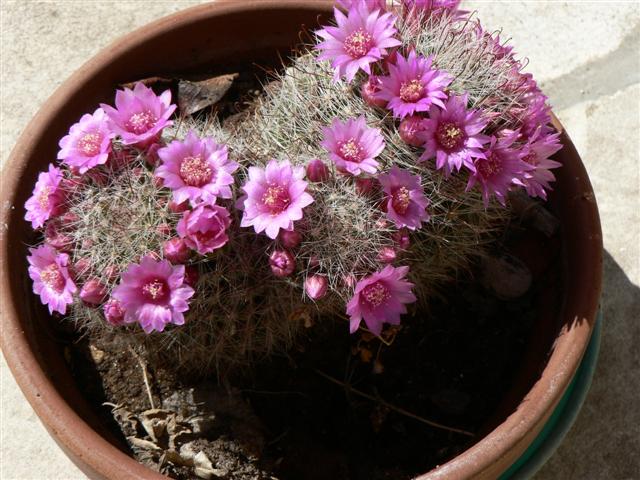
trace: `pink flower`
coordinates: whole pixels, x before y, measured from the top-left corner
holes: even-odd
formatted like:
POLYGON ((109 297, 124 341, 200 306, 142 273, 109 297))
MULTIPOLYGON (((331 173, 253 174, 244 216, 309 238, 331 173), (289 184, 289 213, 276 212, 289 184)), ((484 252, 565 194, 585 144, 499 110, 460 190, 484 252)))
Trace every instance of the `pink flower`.
POLYGON ((361 95, 363 99, 367 104, 371 106, 384 108, 387 104, 387 101, 379 97, 379 95, 382 83, 379 77, 375 75, 370 75, 366 81, 362 83, 361 91, 361 95))
POLYGON ((61 139, 59 143, 60 149, 57 158, 80 174, 84 174, 90 169, 96 166, 105 164, 111 151, 111 140, 114 135, 109 127, 107 118, 102 108, 98 108, 93 114, 86 114, 81 117, 80 121, 71 127, 68 134, 61 139))
POLYGON ((471 173, 467 186, 467 190, 471 189, 477 182, 480 186, 485 207, 488 206, 491 195, 494 195, 501 204, 505 206, 505 196, 513 184, 524 186, 523 181, 524 174, 534 168, 521 160, 522 153, 511 147, 520 134, 516 131, 508 133, 502 137, 491 137, 490 145, 485 152, 485 158, 475 158, 474 163, 475 172, 471 173))
MULTIPOLYGON (((403 119, 398 128, 399 135, 403 141, 409 145, 416 146, 420 146, 423 144, 423 140, 419 138, 419 133, 421 132, 424 119, 416 115, 412 115, 403 119)), ((436 107, 432 107, 433 110, 436 107)))
POLYGON ((168 89, 158 97, 151 89, 139 82, 135 86, 133 90, 128 88, 116 91, 115 108, 105 104, 100 105, 109 118, 109 124, 112 131, 121 138, 122 143, 126 145, 146 146, 156 141, 164 128, 174 123, 169 119, 177 107, 171 103, 171 93, 168 89))
POLYGON ((389 75, 381 78, 382 85, 379 97, 387 101, 387 108, 393 111, 394 117, 403 118, 414 113, 428 111, 433 104, 445 108, 442 100, 448 98, 444 90, 454 78, 448 73, 432 68, 433 56, 426 58, 416 55, 415 51, 411 51, 406 59, 398 53, 395 64, 389 65, 389 75))
POLYGON ((315 159, 310 161, 307 165, 306 170, 307 178, 312 182, 322 182, 327 181, 330 175, 328 167, 319 159, 315 159))
POLYGON ((50 313, 56 312, 65 315, 67 305, 73 303, 73 294, 78 290, 71 277, 68 268, 69 256, 64 253, 59 253, 49 245, 44 244, 36 248, 30 248, 27 259, 30 265, 28 269, 29 275, 33 282, 33 291, 40 296, 42 303, 48 306, 50 313))
POLYGON ((484 158, 483 145, 489 141, 489 137, 480 133, 488 124, 482 117, 479 110, 466 110, 468 95, 459 96, 451 96, 445 104, 443 111, 433 105, 429 112, 429 118, 423 120, 421 132, 416 135, 423 141, 425 150, 419 160, 425 161, 435 157, 437 169, 444 169, 445 175, 449 176, 453 170, 459 171, 462 166, 474 171, 473 158, 484 158))
POLYGON ((389 13, 382 13, 379 9, 371 12, 365 1, 358 1, 351 5, 346 16, 337 9, 333 10, 338 27, 328 26, 315 33, 324 40, 315 47, 320 51, 317 60, 330 60, 334 71, 334 82, 346 76, 347 81, 351 82, 360 68, 369 75, 371 73, 370 64, 376 62, 381 59, 387 54, 386 49, 400 45, 402 43, 393 37, 397 31, 394 27, 395 17, 389 13))
POLYGON ((313 300, 317 300, 325 296, 327 292, 328 286, 327 276, 316 274, 314 274, 308 277, 307 277, 304 283, 306 295, 313 300))
POLYGON ((533 170, 528 171, 525 176, 523 182, 526 190, 529 195, 533 197, 539 197, 546 200, 547 196, 546 191, 551 189, 550 182, 555 181, 555 177, 550 170, 563 166, 562 164, 549 158, 550 156, 559 151, 563 146, 560 142, 558 133, 553 134, 543 133, 541 126, 528 141, 524 148, 524 153, 522 160, 533 167, 533 170))
POLYGON ((191 211, 184 212, 183 216, 177 225, 176 229, 179 236, 183 239, 186 246, 197 251, 199 254, 204 255, 222 247, 228 242, 229 238, 225 230, 231 225, 230 213, 224 208, 217 205, 211 205, 201 204, 191 211))
POLYGON ((400 321, 400 315, 407 312, 405 305, 417 301, 411 290, 414 285, 405 279, 409 270, 408 266, 396 267, 388 265, 381 271, 375 273, 357 282, 353 296, 347 305, 347 313, 350 317, 350 332, 354 333, 359 327, 363 318, 369 330, 377 336, 381 333, 383 323, 398 325, 400 321))
POLYGON ((273 274, 277 277, 285 277, 290 276, 294 272, 296 265, 295 260, 291 253, 285 250, 274 250, 269 258, 269 263, 273 274))
POLYGON ((421 227, 421 222, 427 222, 430 217, 426 210, 429 203, 428 199, 424 196, 424 191, 421 185, 421 179, 419 175, 413 175, 407 171, 394 166, 387 174, 381 174, 378 178, 387 197, 387 202, 386 206, 388 218, 393 221, 398 228, 405 227, 411 230, 414 230, 421 227))
POLYGON ((61 170, 50 163, 48 172, 41 172, 39 176, 31 197, 26 201, 25 206, 26 210, 25 219, 31 222, 33 229, 42 227, 47 220, 52 216, 61 213, 62 206, 65 196, 60 184, 63 179, 63 174, 61 170))
POLYGON ((188 300, 194 295, 194 289, 184 283, 185 269, 183 265, 172 266, 168 260, 155 261, 152 256, 148 255, 142 258, 140 264, 131 264, 122 275, 120 284, 113 290, 112 297, 120 302, 125 311, 124 322, 129 323, 138 322, 147 334, 153 331, 163 331, 168 323, 179 325, 184 324, 184 313, 189 309, 188 300))
POLYGON ((321 145, 329 152, 329 156, 334 162, 339 170, 350 173, 355 176, 363 172, 376 174, 379 163, 374 159, 384 150, 385 142, 379 129, 368 127, 364 115, 354 119, 350 119, 343 122, 336 118, 332 123, 331 127, 323 127, 322 132, 324 137, 321 145))
POLYGON ((184 241, 180 238, 175 237, 168 240, 163 243, 163 251, 164 257, 172 263, 177 264, 186 262, 189 258, 191 253, 189 248, 184 241))
POLYGON ((103 306, 103 311, 106 321, 110 324, 114 326, 119 326, 123 323, 125 314, 125 310, 121 303, 117 300, 111 297, 103 306))
POLYGON ((104 285, 97 279, 93 278, 88 280, 82 287, 79 294, 80 298, 86 303, 92 305, 98 305, 102 303, 106 297, 107 291, 104 285))
POLYGON ((274 159, 269 162, 265 169, 253 166, 248 169, 249 179, 242 188, 246 194, 238 200, 238 207, 244 211, 241 223, 242 227, 253 226, 256 233, 260 233, 264 231, 269 238, 275 239, 281 229, 286 230, 293 230, 295 221, 302 219, 303 215, 303 208, 313 203, 313 198, 306 190, 308 184, 303 179, 305 172, 304 167, 292 167, 289 161, 278 162, 274 159))
POLYGON ((217 198, 231 198, 232 194, 230 186, 234 181, 232 173, 238 169, 238 164, 228 160, 227 146, 216 144, 212 138, 199 139, 194 132, 190 131, 183 141, 175 140, 165 147, 157 151, 162 163, 154 173, 165 181, 163 185, 173 190, 173 198, 176 204, 189 200, 193 206, 198 202, 202 201, 213 204, 217 198))

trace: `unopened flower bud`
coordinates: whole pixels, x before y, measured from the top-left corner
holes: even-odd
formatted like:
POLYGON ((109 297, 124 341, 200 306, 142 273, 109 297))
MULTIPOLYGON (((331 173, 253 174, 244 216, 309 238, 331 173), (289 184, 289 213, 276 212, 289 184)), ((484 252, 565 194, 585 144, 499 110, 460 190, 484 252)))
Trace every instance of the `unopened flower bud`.
POLYGON ((418 134, 422 129, 422 118, 416 115, 413 115, 406 118, 400 123, 398 131, 402 140, 409 145, 415 146, 417 147, 423 145, 424 141, 418 138, 418 134))
POLYGON ((288 251, 284 250, 275 250, 271 255, 269 259, 269 263, 273 274, 277 277, 285 277, 291 275, 295 269, 296 264, 294 258, 288 251))
POLYGON ((45 227, 45 241, 50 245, 56 249, 62 251, 69 251, 71 247, 72 243, 72 238, 59 232, 59 224, 55 221, 48 221, 45 227))
POLYGON ((163 247, 163 251, 164 257, 172 263, 177 264, 183 263, 189 259, 191 252, 190 250, 182 239, 177 237, 174 237, 164 242, 163 247))
POLYGON ((81 258, 75 262, 73 266, 73 272, 75 277, 81 277, 87 274, 90 270, 91 266, 91 262, 86 258, 81 258))
POLYGON ((295 248, 300 245, 302 238, 301 234, 293 229, 293 231, 281 230, 279 236, 280 243, 285 247, 289 249, 295 248))
POLYGON ((329 170, 325 163, 318 159, 314 159, 309 162, 306 169, 307 178, 312 182, 322 182, 328 180, 329 176, 329 170))
POLYGON ((171 231, 171 227, 167 224, 166 223, 162 223, 156 227, 156 232, 160 235, 170 235, 171 231))
POLYGON ((103 305, 103 311, 105 318, 107 322, 114 326, 118 326, 122 324, 124 320, 125 309, 119 301, 113 298, 112 298, 103 305))
POLYGON ((98 305, 104 301, 107 292, 105 286, 97 279, 93 278, 88 280, 82 287, 79 294, 80 298, 87 304, 92 305, 98 305))
POLYGON ((410 240, 408 232, 404 229, 402 229, 392 235, 392 237, 395 243, 400 250, 407 250, 410 245, 410 240))
POLYGON ((177 203, 173 200, 171 200, 168 206, 169 210, 173 213, 181 213, 185 211, 189 208, 188 202, 186 201, 183 202, 179 204, 177 203))
POLYGON ((355 182, 356 188, 357 193, 364 196, 369 194, 373 191, 374 185, 374 179, 370 178, 356 178, 355 182))
POLYGON ((200 276, 199 271, 197 267, 192 265, 185 266, 184 283, 194 288, 198 281, 200 276))
POLYGON ((305 289, 307 296, 314 300, 317 300, 325 296, 327 292, 328 284, 327 277, 323 275, 315 274, 308 277, 305 281, 305 289))
POLYGON ((368 105, 382 108, 386 106, 387 102, 379 97, 381 82, 379 78, 374 75, 370 75, 367 81, 364 82, 361 89, 361 95, 363 99, 368 105))
POLYGON ((391 263, 396 260, 397 254, 395 250, 391 247, 383 247, 380 251, 377 257, 377 260, 382 263, 391 263))

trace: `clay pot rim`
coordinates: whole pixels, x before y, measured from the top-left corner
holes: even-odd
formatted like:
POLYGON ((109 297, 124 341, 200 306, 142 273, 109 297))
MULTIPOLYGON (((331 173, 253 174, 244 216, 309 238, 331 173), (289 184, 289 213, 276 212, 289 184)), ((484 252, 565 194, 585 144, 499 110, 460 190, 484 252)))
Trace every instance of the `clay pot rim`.
MULTIPOLYGON (((419 477, 423 480, 435 478, 461 478, 497 476, 520 456, 542 427, 563 395, 578 367, 589 340, 595 320, 601 288, 602 256, 602 239, 596 201, 580 202, 577 197, 575 203, 584 209, 581 225, 590 236, 585 245, 579 245, 580 257, 588 266, 586 274, 577 276, 575 290, 588 292, 583 298, 585 303, 581 317, 560 332, 548 362, 540 378, 513 413, 505 421, 472 447, 443 465, 419 477)), ((98 478, 140 478, 161 480, 165 477, 143 466, 111 444, 91 428, 60 395, 43 370, 24 332, 11 292, 9 275, 3 267, 0 283, 0 298, 3 309, 0 344, 10 369, 24 394, 51 435, 85 473, 98 478)), ((242 2, 218 2, 192 7, 155 21, 118 39, 84 64, 51 95, 21 134, 2 172, 0 199, 2 208, 0 246, 3 257, 7 249, 13 194, 19 187, 26 160, 31 156, 36 143, 56 114, 75 93, 104 66, 133 47, 144 44, 172 29, 216 16, 267 9, 292 9, 328 12, 330 0, 261 0, 242 2)), ((576 178, 566 194, 594 196, 584 167, 573 149, 569 154, 577 160, 563 167, 566 178, 576 178)), ((559 131, 564 131, 556 118, 555 123, 559 131)))

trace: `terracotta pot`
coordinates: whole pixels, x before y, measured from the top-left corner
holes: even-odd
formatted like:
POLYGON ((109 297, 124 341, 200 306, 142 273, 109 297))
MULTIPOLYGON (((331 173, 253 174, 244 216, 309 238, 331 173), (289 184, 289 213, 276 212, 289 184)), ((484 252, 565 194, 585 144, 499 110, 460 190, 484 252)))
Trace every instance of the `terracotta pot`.
MULTIPOLYGON (((263 1, 221 2, 192 8, 153 23, 117 41, 83 66, 53 94, 25 130, 14 149, 2 176, 2 235, 0 248, 3 267, 0 286, 2 298, 2 349, 10 367, 25 395, 52 436, 80 468, 92 478, 129 479, 159 479, 164 477, 142 466, 124 452, 124 447, 101 425, 95 413, 84 399, 73 379, 52 331, 50 318, 31 292, 25 257, 27 243, 34 237, 24 217, 23 207, 39 172, 56 157, 58 140, 84 112, 92 111, 99 101, 110 101, 117 84, 153 75, 193 71, 229 62, 276 63, 278 52, 284 53, 298 41, 301 26, 317 27, 319 15, 326 18, 331 12, 327 1, 263 1)), ((569 137, 562 132, 564 147, 558 156, 564 167, 556 171, 558 179, 552 205, 562 223, 563 258, 562 301, 561 313, 550 308, 536 323, 536 339, 528 348, 524 369, 496 415, 487 425, 484 436, 472 447, 447 463, 423 475, 420 479, 453 478, 496 478, 520 456, 541 429, 575 374, 592 332, 600 294, 602 266, 602 239, 596 203, 586 172, 569 137)))

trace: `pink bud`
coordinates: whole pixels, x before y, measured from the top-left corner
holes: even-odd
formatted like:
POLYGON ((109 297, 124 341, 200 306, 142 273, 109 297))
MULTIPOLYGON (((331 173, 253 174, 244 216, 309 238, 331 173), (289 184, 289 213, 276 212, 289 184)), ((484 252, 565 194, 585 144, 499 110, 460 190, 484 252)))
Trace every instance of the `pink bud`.
POLYGON ((374 179, 370 178, 356 178, 355 182, 356 188, 357 193, 364 196, 369 194, 373 191, 374 185, 374 179))
POLYGON ((93 240, 87 238, 82 241, 82 248, 86 250, 91 249, 91 248, 93 245, 93 240))
POLYGON ((87 304, 94 305, 98 305, 104 301, 107 292, 105 286, 97 279, 93 278, 88 280, 82 287, 79 295, 82 300, 87 304))
POLYGON ((104 276, 110 281, 112 281, 116 279, 119 274, 118 268, 114 265, 109 265, 111 266, 106 267, 104 271, 104 276))
POLYGON ((269 259, 269 263, 273 274, 277 277, 285 277, 291 275, 295 269, 296 264, 294 258, 288 251, 284 250, 275 250, 271 255, 269 259))
POLYGON ((156 232, 161 235, 170 235, 171 233, 171 228, 168 224, 164 223, 162 223, 156 227, 156 232))
POLYGON ((125 310, 121 303, 117 299, 112 298, 103 305, 103 311, 105 318, 107 322, 114 326, 118 326, 122 324, 124 319, 125 310))
POLYGON ((342 281, 344 285, 348 288, 354 288, 356 283, 356 279, 354 275, 350 274, 346 275, 342 275, 342 281))
POLYGON ((361 91, 361 95, 363 99, 368 105, 381 108, 385 107, 387 103, 386 100, 379 98, 379 94, 381 83, 380 79, 374 75, 370 75, 368 80, 363 83, 361 91))
POLYGON ((199 272, 197 266, 185 266, 184 282, 191 287, 195 287, 199 279, 199 272))
POLYGON ((60 233, 58 229, 59 225, 56 221, 50 221, 46 224, 45 231, 45 240, 48 244, 57 249, 61 251, 69 251, 71 247, 72 243, 72 238, 69 236, 60 233))
POLYGON ((410 239, 407 230, 402 229, 392 235, 394 241, 400 250, 407 250, 410 245, 410 239))
POLYGON ((177 237, 174 237, 164 242, 163 249, 164 257, 172 263, 177 264, 183 263, 189 259, 191 252, 190 250, 182 239, 177 237))
POLYGON ((157 153, 161 146, 159 143, 153 143, 148 149, 145 153, 145 157, 147 162, 150 166, 154 166, 158 163, 159 159, 159 157, 157 153))
POLYGON ((154 176, 153 178, 154 184, 157 188, 161 188, 164 187, 164 180, 163 178, 158 176, 154 176))
POLYGON ((279 236, 279 240, 282 245, 287 248, 292 249, 297 247, 301 243, 302 237, 300 233, 296 231, 291 231, 281 230, 279 236))
POLYGON ((424 144, 424 141, 418 138, 418 133, 422 131, 422 118, 416 115, 412 115, 401 121, 399 128, 399 134, 402 140, 409 145, 418 147, 424 144))
POLYGON ((314 255, 310 257, 308 263, 309 267, 315 267, 319 266, 320 262, 319 257, 315 255, 314 255))
POLYGON ((391 247, 383 247, 380 251, 377 257, 377 260, 382 263, 391 263, 396 260, 397 255, 395 250, 391 247))
POLYGON ((305 289, 306 293, 311 299, 316 300, 321 298, 325 296, 327 292, 328 285, 327 276, 315 274, 308 277, 305 281, 305 289))
POLYGON ((89 272, 91 267, 91 264, 88 258, 81 258, 75 262, 73 266, 73 271, 75 276, 83 276, 89 272))
POLYGON ((375 223, 376 228, 383 230, 388 228, 389 226, 389 222, 384 218, 379 218, 375 223))
POLYGON ((329 176, 329 170, 325 163, 318 159, 314 159, 309 162, 306 168, 306 172, 308 179, 312 182, 322 182, 328 180, 329 176))
POLYGON ((187 210, 189 205, 187 201, 185 201, 179 204, 177 203, 173 200, 171 200, 168 207, 171 212, 174 213, 181 213, 187 210))
POLYGON ((64 224, 73 223, 77 222, 80 218, 79 216, 74 213, 70 212, 66 213, 60 217, 60 221, 64 224))

